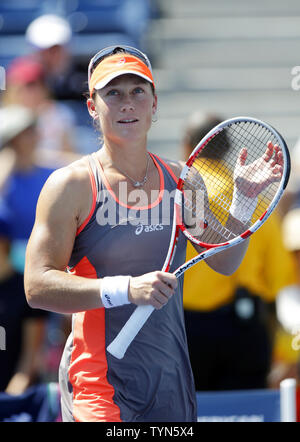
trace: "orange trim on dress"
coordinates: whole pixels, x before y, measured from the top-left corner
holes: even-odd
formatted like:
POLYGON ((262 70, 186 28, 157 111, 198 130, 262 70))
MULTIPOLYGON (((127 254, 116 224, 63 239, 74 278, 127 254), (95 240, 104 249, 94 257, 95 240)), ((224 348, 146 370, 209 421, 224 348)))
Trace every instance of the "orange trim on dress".
POLYGON ((87 225, 93 214, 96 206, 97 194, 97 188, 94 175, 89 163, 88 164, 88 168, 90 179, 92 190, 93 197, 93 201, 91 209, 87 217, 84 221, 79 227, 76 232, 76 236, 80 235, 79 234, 85 227, 87 225))
POLYGON ((156 206, 160 203, 163 197, 164 191, 164 178, 162 170, 159 164, 152 153, 149 152, 149 154, 153 160, 156 167, 157 167, 159 174, 160 183, 160 187, 159 194, 156 200, 151 204, 147 206, 128 206, 128 205, 121 202, 117 197, 111 187, 106 177, 101 163, 99 159, 98 160, 98 164, 100 165, 99 170, 101 174, 101 178, 102 178, 106 188, 117 203, 122 206, 132 210, 147 210, 151 209, 156 206))
POLYGON ((163 165, 169 173, 175 182, 177 186, 178 183, 178 179, 169 165, 159 157, 157 155, 153 154, 151 155, 153 156, 159 160, 163 165))
MULTIPOLYGON (((105 308, 100 308, 81 312, 74 314, 73 331, 73 344, 69 370, 68 369, 69 380, 73 389, 73 415, 75 420, 81 422, 121 422, 120 409, 113 399, 115 392, 114 387, 108 382, 107 375, 108 368, 106 355, 105 328, 105 308)), ((97 278, 96 270, 86 256, 71 270, 73 274, 90 278, 97 278)))

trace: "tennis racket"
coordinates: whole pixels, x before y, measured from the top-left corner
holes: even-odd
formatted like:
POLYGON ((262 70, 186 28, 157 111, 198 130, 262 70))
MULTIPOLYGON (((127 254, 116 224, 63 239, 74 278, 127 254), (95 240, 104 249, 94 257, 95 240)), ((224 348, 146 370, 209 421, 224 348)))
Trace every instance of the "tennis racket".
MULTIPOLYGON (((177 186, 174 201, 174 212, 171 237, 169 247, 162 270, 168 272, 175 254, 180 231, 193 243, 198 246, 199 254, 182 265, 173 272, 178 279, 188 268, 199 262, 242 242, 263 225, 277 205, 288 182, 290 170, 290 159, 288 149, 285 142, 279 133, 269 125, 257 119, 246 117, 239 117, 224 121, 212 129, 199 143, 193 151, 182 170, 177 186), (238 189, 239 197, 234 199, 235 190, 238 189), (232 216, 232 206, 236 207, 232 216), (251 210, 250 219, 246 216, 251 210)), ((123 358, 128 347, 154 310, 151 305, 137 307, 120 332, 107 348, 108 352, 119 359, 123 358)))

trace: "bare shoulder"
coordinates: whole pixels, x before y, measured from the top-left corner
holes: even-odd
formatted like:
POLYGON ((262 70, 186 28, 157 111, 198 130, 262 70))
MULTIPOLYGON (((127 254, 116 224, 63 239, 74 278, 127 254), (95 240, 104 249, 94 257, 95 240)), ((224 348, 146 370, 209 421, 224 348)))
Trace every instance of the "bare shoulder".
POLYGON ((176 161, 163 158, 162 158, 165 163, 169 166, 177 178, 179 178, 182 170, 184 166, 184 161, 176 161))
POLYGON ((48 210, 56 208, 63 212, 67 210, 71 211, 79 220, 86 215, 91 205, 92 198, 89 172, 86 157, 84 157, 66 166, 58 169, 50 175, 43 188, 40 195, 38 208, 39 208, 46 214, 48 210))
POLYGON ((76 192, 80 191, 83 185, 85 188, 90 182, 88 166, 87 165, 86 156, 68 165, 60 168, 54 171, 49 177, 44 187, 49 193, 53 189, 58 192, 58 196, 62 192, 67 191, 72 189, 76 192))
POLYGON ((75 185, 79 186, 89 179, 89 174, 88 170, 86 157, 80 158, 82 159, 77 160, 66 166, 60 168, 54 171, 50 176, 48 180, 48 185, 52 184, 58 186, 62 186, 75 185))

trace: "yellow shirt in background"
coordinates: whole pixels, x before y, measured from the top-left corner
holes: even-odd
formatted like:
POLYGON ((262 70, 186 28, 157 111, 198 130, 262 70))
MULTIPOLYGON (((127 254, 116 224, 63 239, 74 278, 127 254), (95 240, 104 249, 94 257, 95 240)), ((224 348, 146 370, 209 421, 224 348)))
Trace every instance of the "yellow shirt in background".
MULTIPOLYGON (((210 311, 230 302, 232 300, 235 290, 238 286, 242 286, 248 289, 252 293, 260 296, 268 302, 273 301, 281 288, 288 285, 296 283, 297 279, 296 268, 294 260, 291 254, 284 248, 281 237, 281 230, 280 219, 275 211, 260 229, 252 235, 247 252, 238 270, 232 276, 226 276, 219 274, 211 269, 205 262, 198 263, 186 272, 184 278, 184 295, 183 300, 185 309, 191 310, 210 311)), ((187 250, 187 260, 198 254, 188 241, 187 250)))

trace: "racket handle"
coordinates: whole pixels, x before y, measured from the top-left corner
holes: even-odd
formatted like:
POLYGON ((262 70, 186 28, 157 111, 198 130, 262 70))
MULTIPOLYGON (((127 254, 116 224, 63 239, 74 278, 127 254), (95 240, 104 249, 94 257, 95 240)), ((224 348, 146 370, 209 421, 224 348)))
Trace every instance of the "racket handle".
POLYGON ((107 348, 108 352, 118 359, 122 359, 127 349, 133 340, 145 323, 149 317, 152 313, 155 308, 151 305, 141 305, 137 306, 135 310, 127 321, 114 340, 110 344, 107 348))

